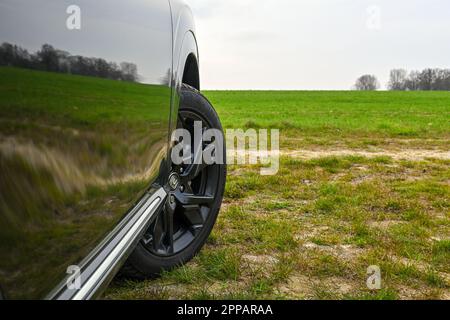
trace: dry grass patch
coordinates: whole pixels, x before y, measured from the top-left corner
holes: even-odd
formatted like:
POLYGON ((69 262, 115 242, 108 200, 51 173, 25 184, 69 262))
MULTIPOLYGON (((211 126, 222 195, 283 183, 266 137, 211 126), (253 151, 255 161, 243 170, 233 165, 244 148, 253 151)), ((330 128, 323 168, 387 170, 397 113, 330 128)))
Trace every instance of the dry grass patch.
POLYGON ((439 299, 449 298, 450 221, 450 161, 446 159, 403 158, 377 154, 368 157, 366 153, 339 155, 325 151, 317 158, 282 157, 279 175, 272 177, 259 176, 259 166, 231 167, 224 204, 219 219, 206 247, 193 262, 180 269, 164 275, 161 279, 136 285, 134 290, 129 283, 115 283, 106 297, 115 298, 134 296, 146 298, 157 291, 157 296, 178 299, 439 299), (366 286, 367 268, 372 265, 381 266, 383 282, 382 291, 369 291, 366 286))

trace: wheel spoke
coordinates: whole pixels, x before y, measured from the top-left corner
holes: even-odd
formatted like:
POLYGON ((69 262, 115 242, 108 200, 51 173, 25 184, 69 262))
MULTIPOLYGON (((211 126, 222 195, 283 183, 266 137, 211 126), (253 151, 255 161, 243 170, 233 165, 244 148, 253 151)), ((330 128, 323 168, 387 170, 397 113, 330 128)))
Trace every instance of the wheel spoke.
POLYGON ((208 166, 204 163, 200 164, 193 164, 189 166, 189 167, 184 174, 183 173, 180 177, 183 182, 186 182, 194 180, 194 179, 208 166))
POLYGON ((204 219, 202 215, 201 210, 199 205, 187 205, 183 206, 183 216, 185 219, 189 224, 189 226, 203 226, 204 222, 204 219))
MULTIPOLYGON (((191 181, 197 177, 207 166, 204 162, 203 155, 204 150, 209 146, 202 141, 198 141, 192 145, 191 148, 193 150, 193 154, 191 154, 191 158, 192 164, 188 168, 185 173, 181 175, 181 178, 184 182, 191 181)), ((202 133, 205 129, 204 127, 202 133)))
POLYGON ((160 216, 159 215, 153 225, 152 243, 152 245, 155 251, 160 251, 163 247, 164 233, 163 216, 163 212, 160 216))
POLYGON ((199 196, 191 194, 188 194, 178 193, 175 195, 177 199, 183 206, 188 205, 206 205, 210 204, 214 201, 214 197, 210 196, 199 196))
POLYGON ((196 226, 192 226, 189 231, 191 232, 194 237, 196 237, 200 232, 203 228, 203 225, 194 225, 196 226))
POLYGON ((185 192, 188 194, 194 194, 193 187, 192 189, 192 184, 190 181, 188 182, 184 185, 185 187, 185 192))
POLYGON ((170 199, 169 199, 166 204, 164 212, 164 240, 166 247, 166 249, 169 254, 173 253, 174 247, 174 214, 176 207, 176 203, 170 203, 170 199))

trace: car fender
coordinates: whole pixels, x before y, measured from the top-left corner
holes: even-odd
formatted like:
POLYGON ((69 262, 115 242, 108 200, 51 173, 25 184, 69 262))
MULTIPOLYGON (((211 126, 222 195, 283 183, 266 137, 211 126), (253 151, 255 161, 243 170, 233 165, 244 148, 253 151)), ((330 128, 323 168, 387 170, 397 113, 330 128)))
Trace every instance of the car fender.
POLYGON ((195 27, 194 18, 191 9, 184 1, 178 0, 170 0, 172 14, 173 36, 173 52, 172 93, 172 106, 171 131, 176 128, 176 124, 179 105, 179 101, 181 86, 183 82, 183 76, 187 60, 191 55, 195 60, 198 66, 199 64, 199 56, 197 40, 195 33, 195 27))

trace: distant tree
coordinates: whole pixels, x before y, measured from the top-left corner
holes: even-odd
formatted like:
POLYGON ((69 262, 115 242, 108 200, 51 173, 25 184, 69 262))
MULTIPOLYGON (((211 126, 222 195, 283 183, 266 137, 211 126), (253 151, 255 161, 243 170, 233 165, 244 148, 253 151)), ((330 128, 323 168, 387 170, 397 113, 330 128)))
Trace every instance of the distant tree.
POLYGON ((58 58, 58 70, 56 71, 63 73, 70 73, 71 68, 70 63, 70 53, 60 50, 55 50, 58 58))
POLYGON ((401 91, 406 90, 407 86, 407 81, 408 75, 407 70, 403 69, 392 69, 390 73, 390 79, 388 85, 388 89, 390 90, 397 91, 401 91))
POLYGON ((439 90, 441 90, 450 91, 450 69, 444 69, 446 70, 441 70, 440 75, 440 85, 439 90))
POLYGON ((355 84, 355 89, 361 91, 374 91, 378 89, 379 89, 380 85, 378 80, 377 79, 374 75, 364 75, 357 79, 357 80, 355 84))
POLYGON ((420 89, 425 91, 429 91, 433 90, 433 85, 435 77, 435 71, 432 69, 424 69, 419 75, 419 85, 420 89))
POLYGON ((411 71, 405 83, 406 90, 411 91, 421 90, 420 89, 420 72, 416 71, 411 71))
POLYGON ((0 65, 7 66, 12 64, 14 60, 14 46, 8 43, 3 43, 0 47, 0 65))
POLYGON ((118 64, 116 63, 110 63, 110 79, 117 80, 121 80, 122 76, 120 68, 118 64))
POLYGON ((449 70, 441 69, 435 69, 434 74, 434 79, 432 87, 433 87, 433 90, 438 90, 440 91, 445 90, 449 90, 450 86, 449 88, 447 81, 449 80, 449 70))
POLYGON ((80 56, 73 56, 68 52, 56 49, 52 46, 48 44, 44 44, 39 52, 31 54, 26 50, 18 46, 7 43, 3 43, 0 47, 0 66, 8 66, 25 68, 70 74, 99 77, 108 79, 135 82, 139 81, 139 77, 137 65, 129 62, 124 62, 119 65, 113 62, 109 62, 101 58, 91 58, 80 56))
POLYGON ((428 68, 421 71, 413 71, 408 74, 406 70, 400 69, 391 70, 390 79, 388 86, 390 90, 427 91, 450 91, 450 69, 434 69, 428 68))
POLYGON ((127 62, 123 62, 120 64, 122 75, 122 80, 127 81, 135 82, 138 81, 138 73, 136 64, 131 63, 127 62))
POLYGON ((95 76, 97 76, 103 78, 107 78, 111 79, 112 77, 111 67, 109 63, 106 60, 102 59, 93 59, 93 63, 95 71, 95 76))
POLYGON ((89 75, 89 64, 86 58, 85 58, 81 56, 71 56, 70 58, 69 56, 70 66, 70 73, 81 75, 89 75))
POLYGON ((44 70, 49 71, 58 72, 59 70, 59 59, 57 50, 54 49, 51 45, 45 44, 44 44, 41 49, 37 54, 38 57, 44 69, 44 70))
POLYGON ((172 78, 172 73, 170 69, 168 69, 165 74, 165 75, 160 78, 160 84, 167 86, 170 86, 172 78))
POLYGON ((0 65, 13 66, 23 67, 25 68, 29 67, 32 63, 31 55, 25 50, 15 45, 7 43, 3 43, 0 47, 0 65))

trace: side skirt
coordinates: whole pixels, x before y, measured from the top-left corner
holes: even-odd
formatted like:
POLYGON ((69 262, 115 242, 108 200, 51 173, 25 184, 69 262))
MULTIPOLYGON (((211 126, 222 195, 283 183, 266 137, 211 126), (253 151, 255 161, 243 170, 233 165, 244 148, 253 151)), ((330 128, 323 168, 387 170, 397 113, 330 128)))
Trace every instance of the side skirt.
POLYGON ((80 273, 78 276, 82 286, 75 288, 69 288, 68 284, 72 286, 77 282, 69 275, 47 299, 54 300, 86 300, 94 298, 100 294, 103 288, 107 286, 109 282, 119 270, 132 251, 142 235, 148 227, 155 215, 161 207, 167 195, 166 191, 162 188, 154 189, 144 196, 139 203, 122 221, 110 234, 80 265, 80 273))

